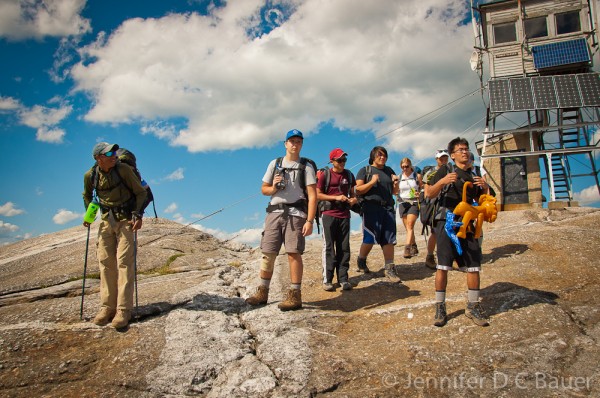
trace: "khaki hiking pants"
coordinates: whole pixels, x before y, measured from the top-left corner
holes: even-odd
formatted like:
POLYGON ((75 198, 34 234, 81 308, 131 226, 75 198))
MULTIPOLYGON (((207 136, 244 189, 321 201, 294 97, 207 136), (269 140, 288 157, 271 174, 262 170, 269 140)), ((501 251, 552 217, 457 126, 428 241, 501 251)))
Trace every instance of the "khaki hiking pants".
POLYGON ((99 227, 97 249, 97 257, 99 261, 100 277, 100 292, 101 306, 111 309, 132 310, 133 306, 134 280, 135 276, 134 271, 134 234, 128 221, 118 221, 113 229, 108 221, 102 220, 99 227))

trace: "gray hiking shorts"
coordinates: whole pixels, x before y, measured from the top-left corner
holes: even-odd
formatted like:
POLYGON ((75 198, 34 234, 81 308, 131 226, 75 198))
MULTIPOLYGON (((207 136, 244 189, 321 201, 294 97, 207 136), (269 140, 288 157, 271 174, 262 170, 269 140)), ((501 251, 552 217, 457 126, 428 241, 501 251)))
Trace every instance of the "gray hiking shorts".
POLYGON ((284 215, 283 212, 272 212, 267 214, 265 221, 265 227, 263 232, 260 246, 263 253, 279 253, 282 244, 284 245, 286 253, 297 253, 302 254, 305 249, 305 238, 302 234, 302 229, 306 221, 306 218, 288 215, 284 215))

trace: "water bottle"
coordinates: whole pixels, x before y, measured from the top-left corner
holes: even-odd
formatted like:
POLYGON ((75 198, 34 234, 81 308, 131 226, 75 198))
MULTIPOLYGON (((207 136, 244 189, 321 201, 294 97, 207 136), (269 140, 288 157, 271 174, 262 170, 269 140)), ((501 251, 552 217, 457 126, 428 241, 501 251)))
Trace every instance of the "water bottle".
POLYGON ((88 206, 87 210, 84 216, 84 222, 91 224, 95 221, 97 213, 97 212, 100 207, 97 201, 93 200, 95 201, 90 202, 88 206))

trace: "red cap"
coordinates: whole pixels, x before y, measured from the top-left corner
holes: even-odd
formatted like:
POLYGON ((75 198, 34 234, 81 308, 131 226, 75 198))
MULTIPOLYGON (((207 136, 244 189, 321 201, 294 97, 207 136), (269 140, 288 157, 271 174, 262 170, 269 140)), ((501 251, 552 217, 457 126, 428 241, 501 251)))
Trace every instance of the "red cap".
POLYGON ((348 154, 343 151, 343 150, 339 148, 334 148, 330 153, 330 161, 341 158, 343 156, 348 156, 348 154))

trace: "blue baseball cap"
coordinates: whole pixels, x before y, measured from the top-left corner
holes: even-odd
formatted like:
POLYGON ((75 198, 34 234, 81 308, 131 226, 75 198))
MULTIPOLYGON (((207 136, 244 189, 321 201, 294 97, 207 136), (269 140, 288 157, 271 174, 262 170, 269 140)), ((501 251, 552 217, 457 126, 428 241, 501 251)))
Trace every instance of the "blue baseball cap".
POLYGON ((298 137, 302 139, 303 139, 303 133, 296 129, 294 129, 287 132, 286 141, 293 137, 298 137))

